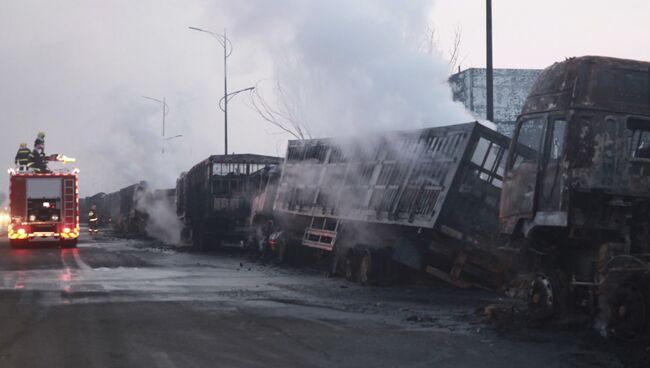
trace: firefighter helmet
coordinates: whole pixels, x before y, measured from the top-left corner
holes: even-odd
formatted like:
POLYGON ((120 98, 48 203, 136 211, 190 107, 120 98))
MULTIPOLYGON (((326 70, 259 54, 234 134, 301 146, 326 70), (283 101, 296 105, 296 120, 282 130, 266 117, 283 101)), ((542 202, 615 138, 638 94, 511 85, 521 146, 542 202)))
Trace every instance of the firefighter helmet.
POLYGON ((20 148, 27 148, 27 143, 23 143, 25 142, 21 143, 20 144, 20 148))
POLYGON ((40 139, 44 139, 45 137, 45 133, 41 131, 42 132, 38 132, 37 137, 40 139))

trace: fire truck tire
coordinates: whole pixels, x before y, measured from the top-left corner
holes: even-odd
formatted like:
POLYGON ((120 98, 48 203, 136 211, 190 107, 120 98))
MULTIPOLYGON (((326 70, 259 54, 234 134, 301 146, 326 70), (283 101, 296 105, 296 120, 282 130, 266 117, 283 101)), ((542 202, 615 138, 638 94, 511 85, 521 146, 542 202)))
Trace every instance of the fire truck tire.
POLYGON ((77 246, 77 239, 73 239, 75 240, 61 240, 60 243, 61 247, 64 248, 76 248, 77 246))
POLYGON ((15 239, 11 239, 9 240, 10 248, 13 249, 21 249, 25 246, 25 242, 22 240, 15 239))

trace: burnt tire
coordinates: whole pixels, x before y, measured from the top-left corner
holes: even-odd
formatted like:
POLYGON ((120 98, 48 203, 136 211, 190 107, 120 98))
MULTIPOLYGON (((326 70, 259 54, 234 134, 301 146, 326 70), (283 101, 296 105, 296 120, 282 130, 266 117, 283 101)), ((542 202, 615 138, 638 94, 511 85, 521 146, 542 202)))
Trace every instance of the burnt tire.
POLYGON ((643 335, 646 331, 648 326, 650 308, 648 296, 648 292, 640 282, 631 282, 625 283, 618 287, 610 299, 608 328, 610 333, 615 336, 628 339, 633 339, 643 335))
POLYGON ((548 274, 541 274, 537 275, 530 285, 527 298, 528 314, 529 318, 534 321, 542 321, 547 320, 559 314, 565 306, 564 300, 566 292, 562 278, 558 273, 552 272, 548 274))
POLYGON ((375 260, 370 250, 364 250, 359 260, 358 274, 357 278, 359 283, 366 285, 374 281, 374 268, 376 268, 375 260))
POLYGON ((288 258, 288 245, 286 240, 280 239, 277 243, 274 251, 275 259, 276 263, 281 264, 283 264, 287 262, 288 258))
POLYGON ((346 253, 344 261, 344 276, 347 280, 354 281, 357 270, 354 254, 355 253, 351 250, 350 250, 346 253))
POLYGON ((205 242, 204 226, 201 224, 197 224, 192 227, 192 245, 195 250, 200 251, 204 251, 206 247, 205 242))

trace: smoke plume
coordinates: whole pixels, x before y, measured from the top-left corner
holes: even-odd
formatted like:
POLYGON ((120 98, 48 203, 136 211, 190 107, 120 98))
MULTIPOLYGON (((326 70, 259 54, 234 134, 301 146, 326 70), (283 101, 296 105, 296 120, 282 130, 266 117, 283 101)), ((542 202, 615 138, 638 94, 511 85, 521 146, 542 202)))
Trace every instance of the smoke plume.
POLYGON ((166 244, 170 244, 175 245, 180 243, 180 236, 182 225, 176 214, 173 197, 169 197, 165 191, 158 191, 147 189, 137 193, 135 198, 137 210, 144 214, 146 219, 145 230, 148 235, 166 244))
MULTIPOLYGON (((75 165, 81 169, 80 190, 83 196, 113 191, 144 179, 157 188, 171 188, 180 173, 211 154, 223 153, 223 115, 216 105, 223 92, 223 53, 217 41, 206 34, 188 30, 191 25, 219 32, 226 28, 235 49, 228 59, 230 92, 256 84, 273 106, 285 105, 293 118, 316 136, 337 136, 376 130, 392 130, 455 123, 471 119, 459 105, 453 103, 446 82, 448 66, 435 55, 421 51, 433 2, 422 0, 396 2, 391 0, 327 1, 305 0, 249 1, 132 1, 120 0, 103 3, 66 0, 51 2, 29 0, 0 3, 0 44, 10 57, 0 59, 0 79, 7 88, 0 92, 4 144, 0 146, 0 155, 10 162, 20 142, 32 142, 37 131, 45 130, 47 153, 62 153, 77 158, 75 165), (162 138, 161 105, 141 97, 165 98, 170 108, 162 138), (280 84, 286 95, 277 95, 272 87, 280 84), (183 135, 175 140, 164 140, 176 135, 183 135)), ((237 153, 283 154, 288 135, 280 134, 254 112, 245 107, 246 95, 233 98, 229 105, 229 151, 237 153)), ((7 186, 6 176, 0 185, 7 186)))
POLYGON ((473 119, 461 105, 453 102, 447 80, 449 66, 435 53, 427 52, 423 44, 432 8, 432 1, 415 0, 405 3, 388 0, 328 1, 283 0, 265 3, 254 8, 238 3, 231 4, 237 32, 246 32, 255 40, 269 36, 267 32, 261 33, 260 27, 273 29, 273 42, 266 42, 274 64, 274 78, 269 83, 261 83, 262 98, 274 98, 279 112, 286 118, 300 124, 311 137, 336 136, 390 130, 417 128, 465 122, 473 119))

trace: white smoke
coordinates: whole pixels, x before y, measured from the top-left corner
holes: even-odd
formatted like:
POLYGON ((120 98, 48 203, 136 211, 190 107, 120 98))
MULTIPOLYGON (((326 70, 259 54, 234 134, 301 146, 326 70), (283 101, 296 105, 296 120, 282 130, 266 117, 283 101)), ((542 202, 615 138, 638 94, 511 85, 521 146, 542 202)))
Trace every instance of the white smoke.
MULTIPOLYGON (((223 152, 223 116, 216 105, 222 90, 223 67, 218 43, 209 36, 188 30, 187 26, 197 26, 219 32, 225 27, 236 49, 228 60, 230 91, 271 79, 281 82, 301 124, 309 127, 315 136, 337 136, 374 130, 390 130, 456 123, 471 119, 459 105, 452 103, 447 81, 447 65, 438 56, 420 52, 433 2, 422 0, 400 2, 391 0, 323 1, 312 0, 238 1, 139 1, 137 5, 125 0, 102 3, 65 0, 55 2, 27 1, 0 3, 0 45, 13 57, 0 59, 1 80, 11 88, 0 91, 3 119, 4 144, 0 146, 0 155, 11 161, 20 141, 32 142, 36 132, 45 130, 48 154, 58 152, 77 158, 82 196, 108 192, 144 179, 157 188, 172 188, 178 174, 211 154, 223 152), (166 142, 166 155, 161 154, 162 139, 160 106, 140 96, 166 97, 171 109, 166 122, 166 138, 181 133, 184 137, 166 142)), ((269 125, 244 107, 245 95, 231 101, 230 151, 281 155, 288 135, 276 135, 269 125)), ((266 91, 269 99, 274 100, 273 91, 266 91)), ((8 187, 3 176, 0 187, 8 187)))
POLYGON ((136 209, 146 215, 145 232, 150 236, 166 244, 177 245, 180 243, 180 237, 182 225, 176 214, 173 198, 170 198, 164 195, 164 191, 156 191, 149 189, 136 193, 136 209))
POLYGON ((449 66, 437 53, 426 52, 423 44, 433 4, 429 1, 421 0, 398 2, 391 0, 363 0, 353 1, 284 0, 258 4, 254 7, 239 2, 229 4, 238 33, 246 33, 259 42, 264 38, 274 63, 275 76, 262 93, 267 98, 276 98, 278 106, 301 123, 314 137, 337 136, 375 131, 419 128, 467 122, 474 119, 461 104, 452 101, 450 87, 447 83, 449 66), (280 83, 283 94, 273 87, 280 83), (275 31, 261 33, 261 27, 275 31))

